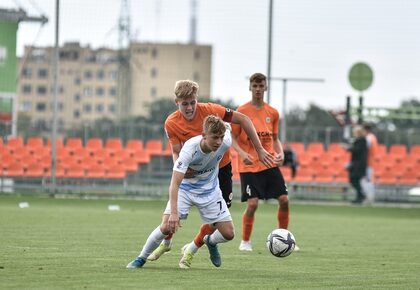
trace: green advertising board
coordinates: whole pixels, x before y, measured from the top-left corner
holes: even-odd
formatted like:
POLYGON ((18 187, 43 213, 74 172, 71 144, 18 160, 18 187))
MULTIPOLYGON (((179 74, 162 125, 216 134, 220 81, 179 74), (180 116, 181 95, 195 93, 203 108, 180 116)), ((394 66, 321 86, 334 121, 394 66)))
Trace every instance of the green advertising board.
POLYGON ((0 22, 0 121, 11 121, 13 108, 13 102, 16 95, 16 72, 17 68, 16 47, 16 35, 18 27, 18 22, 0 22))

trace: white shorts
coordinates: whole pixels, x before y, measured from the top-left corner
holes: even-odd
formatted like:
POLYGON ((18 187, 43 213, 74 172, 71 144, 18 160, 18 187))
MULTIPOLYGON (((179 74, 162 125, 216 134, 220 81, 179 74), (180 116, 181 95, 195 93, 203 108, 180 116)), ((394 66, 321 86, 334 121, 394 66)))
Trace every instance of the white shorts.
MULTIPOLYGON (((189 212, 190 208, 195 205, 199 212, 203 223, 208 224, 212 224, 217 222, 228 221, 232 221, 231 215, 225 201, 222 196, 220 190, 211 194, 203 196, 199 195, 194 195, 180 189, 178 193, 178 214, 181 219, 187 219, 189 212)), ((168 201, 164 214, 171 214, 170 205, 170 201, 168 201)))

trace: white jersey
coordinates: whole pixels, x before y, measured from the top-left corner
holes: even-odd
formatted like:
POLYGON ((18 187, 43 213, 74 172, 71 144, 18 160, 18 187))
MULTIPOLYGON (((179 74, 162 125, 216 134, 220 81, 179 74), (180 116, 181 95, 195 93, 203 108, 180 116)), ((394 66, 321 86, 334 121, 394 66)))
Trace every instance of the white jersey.
POLYGON ((188 167, 196 171, 196 175, 192 178, 184 178, 180 185, 180 189, 192 194, 201 195, 207 195, 217 191, 219 187, 218 174, 220 161, 225 153, 230 147, 232 143, 231 133, 230 130, 226 130, 222 145, 215 151, 208 153, 204 153, 200 147, 200 143, 203 137, 200 135, 189 139, 183 146, 179 155, 179 157, 174 164, 173 170, 184 173, 187 171, 188 167))

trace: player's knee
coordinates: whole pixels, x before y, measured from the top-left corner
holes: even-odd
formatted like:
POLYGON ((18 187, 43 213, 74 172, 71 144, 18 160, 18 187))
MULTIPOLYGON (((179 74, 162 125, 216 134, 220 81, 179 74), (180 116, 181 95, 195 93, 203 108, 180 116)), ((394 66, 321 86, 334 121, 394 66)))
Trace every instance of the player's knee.
POLYGON ((225 232, 223 235, 224 238, 229 241, 234 239, 235 234, 234 231, 235 230, 232 230, 225 232))
POLYGON ((166 235, 168 235, 170 232, 169 228, 169 224, 167 223, 162 223, 160 227, 161 232, 166 235))
POLYGON ((281 195, 278 200, 279 200, 279 205, 281 209, 288 209, 289 205, 289 200, 287 195, 281 195))

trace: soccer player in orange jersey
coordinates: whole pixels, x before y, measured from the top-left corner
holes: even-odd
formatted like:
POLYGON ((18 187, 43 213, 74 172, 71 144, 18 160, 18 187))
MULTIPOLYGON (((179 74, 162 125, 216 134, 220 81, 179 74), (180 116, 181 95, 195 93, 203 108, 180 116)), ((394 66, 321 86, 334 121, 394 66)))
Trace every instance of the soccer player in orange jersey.
MULTIPOLYGON (((176 82, 174 91, 175 95, 175 100, 178 110, 171 114, 165 121, 165 129, 171 145, 173 158, 174 161, 178 159, 180 150, 185 142, 189 139, 197 135, 201 134, 203 121, 208 115, 216 115, 226 122, 230 122, 234 124, 238 124, 248 137, 255 148, 255 151, 264 166, 271 167, 274 161, 273 156, 268 153, 263 147, 259 139, 252 123, 248 117, 242 114, 214 103, 199 103, 197 99, 199 87, 197 83, 189 80, 181 80, 176 82)), ((220 162, 218 178, 223 197, 230 208, 232 200, 232 171, 230 154, 228 150, 220 162)), ((194 240, 183 248, 185 259, 187 253, 195 254, 202 245, 204 236, 212 233, 213 229, 210 225, 203 224, 194 240)), ((163 240, 161 244, 148 258, 150 260, 156 260, 163 254, 171 250, 171 243, 172 235, 170 235, 163 240)), ((194 171, 188 170, 186 176, 186 178, 194 176, 194 171)))
POLYGON ((277 214, 278 227, 287 229, 289 222, 289 206, 288 191, 283 177, 279 167, 283 164, 284 158, 284 154, 280 140, 278 139, 279 123, 279 114, 277 110, 264 102, 264 93, 267 88, 267 80, 264 74, 256 73, 250 77, 250 89, 252 96, 252 100, 239 107, 237 111, 251 118, 260 140, 264 148, 275 157, 273 165, 268 168, 261 162, 256 153, 248 138, 240 127, 236 126, 232 126, 232 132, 237 141, 237 144, 233 143, 233 147, 239 152, 239 169, 242 193, 241 198, 242 202, 247 202, 247 207, 243 215, 242 232, 242 240, 239 247, 240 251, 252 251, 252 245, 250 239, 254 222, 255 213, 258 207, 259 199, 277 199, 279 206, 277 214))

